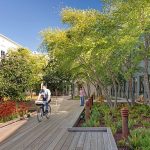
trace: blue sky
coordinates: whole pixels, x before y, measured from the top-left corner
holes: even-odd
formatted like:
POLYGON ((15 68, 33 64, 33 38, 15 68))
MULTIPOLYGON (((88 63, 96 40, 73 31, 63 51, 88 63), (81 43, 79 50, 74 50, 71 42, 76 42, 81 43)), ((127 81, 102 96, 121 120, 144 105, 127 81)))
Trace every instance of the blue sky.
POLYGON ((62 28, 65 26, 61 23, 61 19, 60 14, 62 8, 69 7, 80 9, 86 9, 91 8, 100 10, 102 6, 102 3, 98 0, 0 0, 0 34, 2 34, 13 40, 19 44, 30 49, 30 50, 35 51, 38 47, 41 41, 40 32, 41 31, 46 28, 50 27, 51 28, 62 28))

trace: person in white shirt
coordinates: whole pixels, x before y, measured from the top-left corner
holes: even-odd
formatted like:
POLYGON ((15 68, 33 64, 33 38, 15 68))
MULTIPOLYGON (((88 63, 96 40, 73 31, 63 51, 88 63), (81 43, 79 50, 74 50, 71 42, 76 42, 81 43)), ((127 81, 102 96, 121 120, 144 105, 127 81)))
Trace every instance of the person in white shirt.
POLYGON ((49 89, 48 90, 46 85, 43 85, 38 97, 38 101, 42 96, 43 101, 47 102, 46 103, 46 113, 48 110, 48 104, 51 100, 51 92, 49 89))

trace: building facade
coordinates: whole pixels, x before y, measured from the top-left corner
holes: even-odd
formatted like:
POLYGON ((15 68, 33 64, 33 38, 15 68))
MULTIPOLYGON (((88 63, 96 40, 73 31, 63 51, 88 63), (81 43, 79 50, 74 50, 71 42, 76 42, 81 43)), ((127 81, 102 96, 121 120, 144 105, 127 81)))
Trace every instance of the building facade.
POLYGON ((5 58, 6 55, 10 48, 11 49, 16 49, 20 47, 23 47, 12 40, 1 34, 0 35, 0 60, 4 58, 5 58))

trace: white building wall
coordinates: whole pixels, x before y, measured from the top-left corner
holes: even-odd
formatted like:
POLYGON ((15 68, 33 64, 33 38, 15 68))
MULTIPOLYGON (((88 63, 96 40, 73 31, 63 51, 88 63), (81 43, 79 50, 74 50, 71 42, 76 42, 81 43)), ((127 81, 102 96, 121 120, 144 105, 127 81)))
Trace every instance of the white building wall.
POLYGON ((0 35, 0 59, 1 57, 2 52, 1 54, 2 51, 6 53, 5 54, 10 50, 8 49, 15 49, 21 47, 23 47, 10 39, 1 34, 0 35))

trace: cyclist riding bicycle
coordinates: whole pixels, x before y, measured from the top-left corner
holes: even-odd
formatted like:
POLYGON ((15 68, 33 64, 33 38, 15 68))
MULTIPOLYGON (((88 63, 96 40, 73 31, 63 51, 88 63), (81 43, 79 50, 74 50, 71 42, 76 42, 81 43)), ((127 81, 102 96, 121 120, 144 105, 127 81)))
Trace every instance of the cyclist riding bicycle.
POLYGON ((49 89, 48 90, 46 85, 43 85, 41 91, 39 93, 38 99, 39 101, 42 97, 42 99, 45 103, 46 107, 46 112, 48 112, 48 104, 51 100, 51 93, 49 89))

